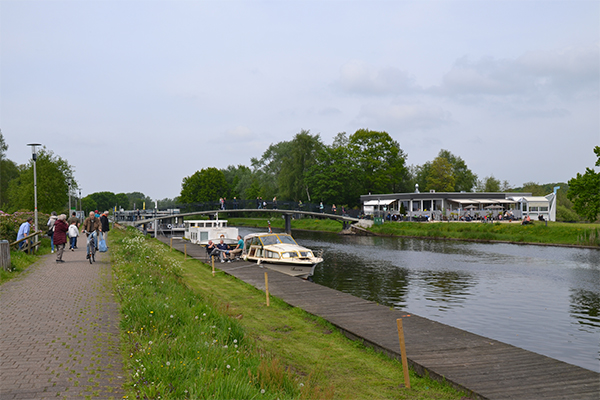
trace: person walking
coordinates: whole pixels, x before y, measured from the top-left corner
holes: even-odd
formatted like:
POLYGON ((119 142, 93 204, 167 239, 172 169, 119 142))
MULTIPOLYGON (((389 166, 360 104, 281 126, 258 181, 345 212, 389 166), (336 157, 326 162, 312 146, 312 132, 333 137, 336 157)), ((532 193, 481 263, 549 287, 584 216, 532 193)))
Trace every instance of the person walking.
POLYGON ((54 253, 55 248, 54 239, 54 225, 57 219, 57 213, 54 211, 52 211, 51 215, 47 223, 48 229, 48 236, 50 237, 51 241, 51 253, 54 253))
POLYGON ((54 242, 56 246, 57 250, 57 254, 56 263, 63 263, 62 257, 63 255, 67 240, 67 233, 69 228, 66 222, 66 214, 61 214, 57 219, 54 225, 54 242))
POLYGON ((76 248, 77 238, 79 234, 79 230, 78 229, 76 221, 72 221, 69 226, 68 234, 69 238, 70 245, 70 249, 72 252, 76 248))
MULTIPOLYGON (((85 219, 83 225, 83 231, 86 232, 88 239, 90 235, 95 234, 96 238, 95 243, 96 250, 98 243, 98 239, 97 241, 99 231, 101 231, 101 225, 99 219, 95 217, 95 212, 91 211, 88 218, 85 219)), ((88 249, 86 257, 88 260, 91 256, 89 247, 88 245, 88 249)))
MULTIPOLYGON (((31 224, 33 219, 32 217, 28 217, 26 221, 20 225, 18 232, 17 238, 16 240, 18 241, 24 238, 29 235, 30 231, 31 224)), ((22 248, 25 243, 28 243, 28 239, 23 241, 18 244, 19 250, 22 248)))
MULTIPOLYGON (((80 221, 78 217, 77 219, 76 212, 73 212, 72 215, 67 221, 70 227, 71 224, 75 223, 77 230, 78 230, 80 225, 80 221)), ((77 240, 78 234, 77 234, 74 239, 74 247, 73 245, 72 249, 77 249, 77 240)))
POLYGON ((108 211, 106 211, 101 215, 100 219, 101 227, 101 240, 107 240, 107 234, 110 229, 108 217, 108 211))

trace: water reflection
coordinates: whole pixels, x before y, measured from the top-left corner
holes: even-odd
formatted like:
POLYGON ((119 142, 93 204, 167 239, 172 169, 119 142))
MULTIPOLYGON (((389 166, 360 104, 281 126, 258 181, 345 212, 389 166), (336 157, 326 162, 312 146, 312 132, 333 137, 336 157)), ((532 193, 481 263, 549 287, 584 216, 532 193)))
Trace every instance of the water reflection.
POLYGON ((424 298, 433 304, 428 304, 428 307, 432 307, 436 308, 440 311, 445 311, 454 307, 460 307, 466 300, 470 293, 470 288, 475 285, 473 274, 464 273, 459 271, 430 271, 419 271, 416 275, 419 280, 423 282, 425 291, 424 298))
POLYGON ((587 290, 572 290, 570 310, 573 317, 577 319, 582 329, 593 334, 600 325, 600 294, 587 290))

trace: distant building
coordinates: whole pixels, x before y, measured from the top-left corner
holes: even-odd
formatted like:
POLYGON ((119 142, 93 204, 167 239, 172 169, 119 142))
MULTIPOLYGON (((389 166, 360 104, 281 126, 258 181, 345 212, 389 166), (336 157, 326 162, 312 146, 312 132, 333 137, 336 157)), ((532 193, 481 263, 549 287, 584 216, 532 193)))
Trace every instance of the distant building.
POLYGON ((521 219, 529 215, 531 219, 538 219, 541 215, 545 220, 556 221, 556 197, 555 193, 544 196, 533 196, 529 193, 477 192, 416 192, 410 193, 378 194, 361 195, 362 210, 366 215, 383 216, 396 216, 403 219, 459 220, 466 217, 481 218, 486 216, 496 218, 500 215, 512 214, 514 218, 521 219))

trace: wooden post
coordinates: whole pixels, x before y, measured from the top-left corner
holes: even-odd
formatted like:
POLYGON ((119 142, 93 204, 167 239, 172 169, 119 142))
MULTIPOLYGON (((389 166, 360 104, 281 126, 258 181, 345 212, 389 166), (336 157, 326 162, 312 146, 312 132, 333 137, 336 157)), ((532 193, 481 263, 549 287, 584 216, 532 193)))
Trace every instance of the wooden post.
POLYGON ((211 256, 212 264, 212 274, 214 278, 215 274, 215 265, 214 267, 215 261, 215 257, 213 256, 211 256))
POLYGON ((11 268, 10 246, 9 242, 6 240, 1 240, 0 243, 0 267, 7 271, 11 268))
POLYGON ((397 326, 400 345, 401 353, 402 364, 404 376, 405 387, 411 389, 410 382, 409 373, 406 352, 404 335, 402 323, 402 318, 397 319, 397 326))
POLYGON ((269 293, 268 284, 268 276, 266 270, 264 273, 265 279, 265 283, 266 291, 265 289, 266 295, 266 302, 268 308, 270 305, 269 293))
POLYGON ((185 243, 184 246, 184 261, 188 260, 187 259, 187 243, 185 243))
POLYGON ((170 241, 170 250, 172 253, 173 243, 173 239, 171 236, 170 241))

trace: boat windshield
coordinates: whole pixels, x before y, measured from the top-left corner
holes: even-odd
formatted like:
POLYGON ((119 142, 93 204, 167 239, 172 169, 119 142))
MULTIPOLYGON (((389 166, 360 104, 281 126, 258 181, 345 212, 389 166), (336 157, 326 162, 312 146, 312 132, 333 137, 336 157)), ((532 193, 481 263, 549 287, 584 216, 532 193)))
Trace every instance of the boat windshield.
POLYGON ((288 244, 297 244, 294 239, 291 236, 287 235, 279 235, 279 240, 280 238, 281 243, 288 244))
POLYGON ((290 235, 280 234, 274 234, 270 235, 266 235, 260 236, 260 240, 264 246, 278 244, 292 244, 296 245, 297 244, 294 240, 290 235))

